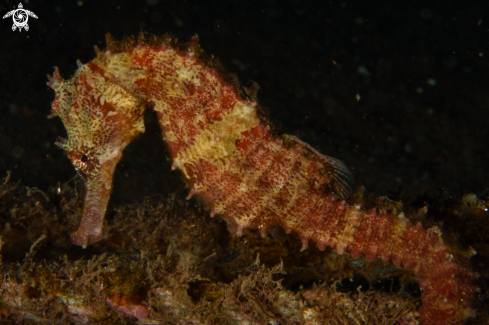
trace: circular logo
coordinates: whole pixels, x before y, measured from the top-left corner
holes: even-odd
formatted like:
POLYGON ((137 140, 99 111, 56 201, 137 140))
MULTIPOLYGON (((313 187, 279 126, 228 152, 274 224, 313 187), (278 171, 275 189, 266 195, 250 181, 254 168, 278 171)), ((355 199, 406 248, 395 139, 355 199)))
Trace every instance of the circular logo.
POLYGON ((32 12, 28 10, 23 9, 23 5, 19 2, 18 9, 10 11, 5 16, 4 14, 3 19, 12 16, 13 20, 12 30, 14 31, 18 28, 19 32, 24 28, 27 32, 29 29, 29 27, 27 23, 28 21, 29 16, 30 16, 37 19, 39 17, 32 12))

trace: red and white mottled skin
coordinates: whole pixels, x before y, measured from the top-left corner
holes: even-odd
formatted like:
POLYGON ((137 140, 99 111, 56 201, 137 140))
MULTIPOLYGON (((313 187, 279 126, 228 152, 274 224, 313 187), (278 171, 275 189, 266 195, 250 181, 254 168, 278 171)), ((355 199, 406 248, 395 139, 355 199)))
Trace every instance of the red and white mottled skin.
POLYGON ((69 137, 56 143, 65 150, 86 185, 85 202, 82 219, 78 230, 72 234, 72 243, 85 247, 102 239, 104 217, 112 186, 112 176, 125 148, 140 132, 144 132, 143 116, 146 106, 151 107, 157 114, 165 142, 173 160, 173 169, 179 169, 191 189, 189 197, 198 194, 209 206, 211 217, 218 214, 228 221, 229 229, 241 237, 244 228, 257 228, 264 238, 270 226, 282 226, 288 233, 296 231, 305 245, 311 238, 321 250, 332 246, 340 255, 349 252, 355 259, 364 254, 369 260, 380 258, 412 271, 419 278, 422 291, 421 324, 462 324, 475 313, 469 306, 476 288, 472 283, 475 276, 448 251, 437 228, 425 229, 419 224, 413 224, 401 214, 393 215, 382 213, 376 208, 367 210, 358 205, 346 203, 352 178, 348 169, 338 160, 321 154, 295 137, 287 135, 275 136, 257 114, 257 103, 238 92, 236 86, 226 81, 217 71, 200 60, 198 40, 195 36, 185 48, 173 47, 170 39, 137 43, 133 39, 120 43, 108 36, 109 48, 87 64, 81 65, 70 80, 63 80, 56 69, 48 84, 56 93, 51 115, 61 117, 69 137))

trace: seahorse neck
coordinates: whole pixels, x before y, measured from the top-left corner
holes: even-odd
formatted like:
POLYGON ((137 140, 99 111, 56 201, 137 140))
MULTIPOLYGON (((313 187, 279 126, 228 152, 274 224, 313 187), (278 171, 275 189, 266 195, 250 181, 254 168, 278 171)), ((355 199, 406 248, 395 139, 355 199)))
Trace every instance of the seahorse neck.
MULTIPOLYGON (((253 115, 252 121, 257 121, 255 108, 240 96, 233 85, 226 82, 215 69, 210 68, 200 60, 193 51, 182 51, 164 44, 156 46, 139 46, 128 52, 124 60, 131 59, 131 73, 138 92, 154 110, 157 114, 162 131, 163 137, 169 148, 173 159, 201 140, 203 145, 214 148, 209 142, 220 142, 223 146, 227 145, 226 139, 234 144, 237 130, 218 130, 220 122, 227 118, 239 120, 241 115, 248 114, 253 115)), ((241 125, 233 120, 226 124, 229 128, 241 125)), ((225 155, 227 150, 233 150, 232 147, 220 152, 225 155)), ((215 157, 219 157, 219 153, 214 152, 215 157)))

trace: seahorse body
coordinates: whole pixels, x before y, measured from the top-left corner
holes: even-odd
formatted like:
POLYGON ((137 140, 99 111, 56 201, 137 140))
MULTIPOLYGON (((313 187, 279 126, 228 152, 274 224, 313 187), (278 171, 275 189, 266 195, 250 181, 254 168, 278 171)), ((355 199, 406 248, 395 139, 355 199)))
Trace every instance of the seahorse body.
POLYGON ((72 235, 72 243, 85 247, 102 239, 104 217, 112 185, 112 177, 123 150, 144 129, 143 116, 147 105, 156 111, 165 141, 173 160, 173 169, 180 169, 190 188, 189 198, 197 193, 209 206, 211 217, 217 214, 227 219, 230 230, 241 237, 244 228, 256 228, 264 238, 270 226, 282 226, 287 232, 296 231, 306 245, 311 238, 322 251, 329 245, 341 255, 348 251, 354 258, 364 254, 371 261, 378 257, 414 272, 420 280, 423 304, 421 310, 422 324, 462 324, 474 313, 470 306, 472 295, 477 289, 472 283, 475 275, 449 253, 436 227, 426 230, 408 221, 403 215, 389 215, 377 209, 366 209, 345 201, 351 191, 352 175, 344 164, 333 158, 323 155, 292 135, 273 135, 269 125, 261 116, 256 102, 236 85, 228 81, 208 63, 200 59, 201 52, 196 36, 185 46, 177 46, 169 37, 147 41, 142 35, 138 41, 133 38, 117 43, 108 35, 108 49, 104 52, 97 51, 96 59, 80 67, 69 81, 62 80, 57 69, 48 84, 57 93, 52 108, 52 116, 60 116, 69 136, 57 143, 65 151, 86 184, 85 204, 79 229, 72 235))

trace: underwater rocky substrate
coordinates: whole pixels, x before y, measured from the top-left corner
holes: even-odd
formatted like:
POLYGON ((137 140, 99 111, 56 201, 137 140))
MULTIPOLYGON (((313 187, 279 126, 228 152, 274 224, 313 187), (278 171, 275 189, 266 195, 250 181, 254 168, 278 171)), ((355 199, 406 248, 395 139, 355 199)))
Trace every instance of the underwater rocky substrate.
MULTIPOLYGON (((313 323, 344 324, 416 324, 420 299, 419 286, 411 273, 379 260, 368 262, 364 257, 354 261, 348 254, 340 256, 329 250, 322 252, 313 245, 305 248, 296 234, 287 235, 283 229, 277 227, 263 240, 257 232, 249 230, 240 238, 228 232, 225 221, 209 217, 208 213, 198 202, 185 200, 184 190, 165 197, 149 198, 143 202, 108 208, 105 240, 86 249, 70 244, 69 233, 77 228, 82 207, 82 186, 77 178, 46 193, 9 182, 7 177, 0 188, 1 284, 0 312, 2 323, 47 324, 59 323, 124 324, 175 324, 179 323, 210 324, 268 323, 275 324, 313 323)), ((459 241, 477 231, 480 238, 470 244, 483 252, 471 261, 481 274, 477 318, 468 322, 475 324, 487 318, 487 293, 483 285, 489 277, 483 267, 487 257, 483 249, 487 247, 488 224, 482 209, 484 202, 466 194, 461 201, 427 197, 423 202, 431 207, 425 223, 439 222, 439 216, 451 213, 446 225, 447 229, 456 228, 463 234, 458 238, 453 231, 448 240, 459 241), (463 227, 453 222, 458 215, 463 227)), ((395 206, 400 204, 383 198, 395 206)), ((413 212, 411 218, 419 217, 413 212)))

